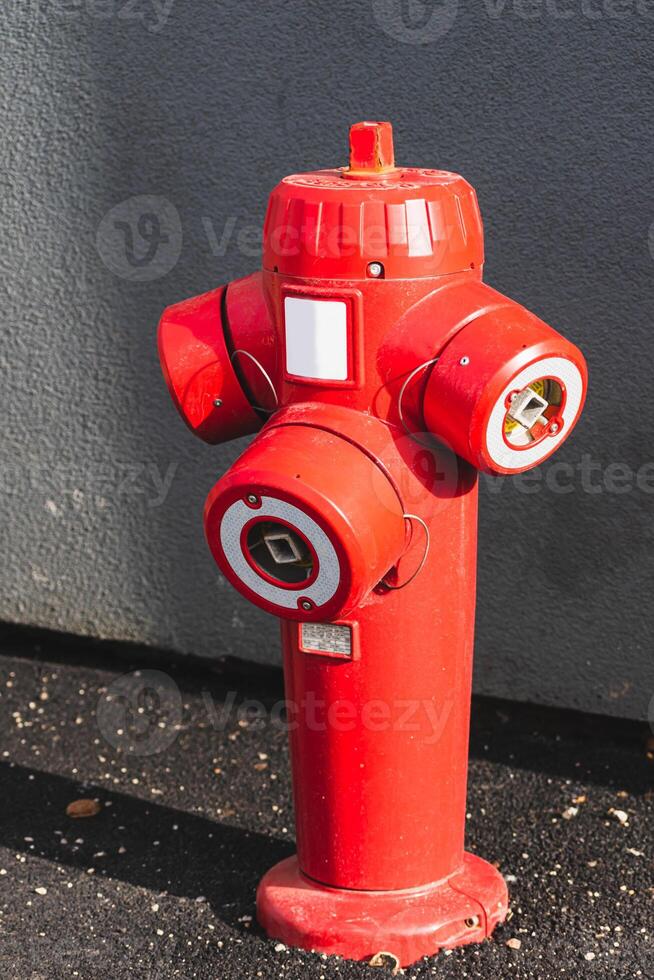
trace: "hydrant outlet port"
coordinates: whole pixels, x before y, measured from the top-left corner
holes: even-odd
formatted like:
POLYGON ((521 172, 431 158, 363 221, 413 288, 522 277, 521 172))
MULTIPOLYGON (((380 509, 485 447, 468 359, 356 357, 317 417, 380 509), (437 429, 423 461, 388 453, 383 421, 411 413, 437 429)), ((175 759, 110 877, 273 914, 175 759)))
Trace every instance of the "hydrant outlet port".
POLYGON ((511 393, 508 402, 508 408, 504 426, 504 437, 510 446, 530 446, 547 436, 557 434, 560 428, 558 418, 563 406, 565 395, 560 382, 552 378, 540 378, 520 391, 511 393))
POLYGON ((315 553, 307 541, 298 531, 278 522, 270 521, 260 521, 251 526, 246 537, 246 548, 252 562, 259 571, 279 583, 289 585, 302 584, 313 577, 316 563, 315 553))

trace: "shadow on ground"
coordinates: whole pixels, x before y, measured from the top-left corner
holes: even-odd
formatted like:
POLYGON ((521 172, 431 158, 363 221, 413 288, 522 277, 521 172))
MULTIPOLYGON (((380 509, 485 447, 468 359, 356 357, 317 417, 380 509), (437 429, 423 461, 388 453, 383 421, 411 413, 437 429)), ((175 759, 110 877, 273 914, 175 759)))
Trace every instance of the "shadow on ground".
POLYGON ((240 929, 240 896, 249 891, 253 894, 261 876, 270 866, 293 853, 293 844, 120 793, 108 792, 103 788, 84 786, 62 777, 10 764, 0 764, 0 797, 12 804, 4 809, 0 843, 4 847, 84 871, 94 867, 96 875, 107 876, 157 893, 163 892, 196 900, 202 895, 227 925, 240 929), (90 796, 99 800, 103 808, 99 817, 72 821, 64 817, 67 805, 73 800, 90 796), (38 844, 34 850, 25 837, 25 829, 34 827, 36 817, 38 822, 38 844), (149 840, 158 842, 155 848, 143 849, 145 834, 149 840))

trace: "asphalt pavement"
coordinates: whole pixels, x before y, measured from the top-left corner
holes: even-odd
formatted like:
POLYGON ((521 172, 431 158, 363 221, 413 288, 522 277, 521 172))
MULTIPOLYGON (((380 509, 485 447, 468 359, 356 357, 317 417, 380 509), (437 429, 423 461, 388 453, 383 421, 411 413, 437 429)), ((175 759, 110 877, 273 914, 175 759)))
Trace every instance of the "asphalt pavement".
MULTIPOLYGON (((280 671, 232 661, 201 662, 143 649, 5 627, 0 635, 0 972, 1 980, 255 980, 324 980, 391 976, 391 970, 285 948, 261 935, 254 918, 254 891, 262 872, 294 850, 286 734, 274 708, 283 697, 280 671), (92 813, 82 818, 68 815, 70 805, 92 813)), ((469 978, 654 977, 654 743, 648 726, 478 698, 473 703, 467 834, 467 848, 497 863, 509 881, 511 917, 487 942, 424 960, 403 972, 406 978, 469 978)))

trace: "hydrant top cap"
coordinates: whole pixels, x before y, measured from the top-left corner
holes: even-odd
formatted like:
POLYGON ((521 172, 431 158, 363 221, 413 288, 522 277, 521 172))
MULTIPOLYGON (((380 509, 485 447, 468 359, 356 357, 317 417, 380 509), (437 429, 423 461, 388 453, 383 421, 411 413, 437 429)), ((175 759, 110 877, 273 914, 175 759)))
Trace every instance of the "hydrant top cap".
POLYGON ((268 270, 299 277, 365 279, 369 263, 383 264, 384 279, 438 276, 479 269, 483 262, 483 231, 475 192, 463 177, 451 172, 425 167, 395 166, 391 123, 363 120, 350 127, 349 166, 292 174, 284 178, 271 193, 264 229, 263 265, 268 270))

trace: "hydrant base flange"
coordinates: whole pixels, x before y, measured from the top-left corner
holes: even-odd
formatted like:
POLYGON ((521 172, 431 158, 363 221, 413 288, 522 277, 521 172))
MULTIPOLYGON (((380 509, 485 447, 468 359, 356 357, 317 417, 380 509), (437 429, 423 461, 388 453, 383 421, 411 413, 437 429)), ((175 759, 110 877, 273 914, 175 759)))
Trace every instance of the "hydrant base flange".
POLYGON ((301 873, 295 856, 276 864, 262 879, 257 894, 257 918, 269 936, 288 945, 353 960, 367 960, 382 951, 392 953, 402 966, 408 966, 425 956, 434 955, 442 949, 482 941, 505 919, 508 909, 507 883, 495 867, 477 856, 465 853, 462 869, 445 881, 415 889, 380 892, 335 889, 313 881, 301 873))

